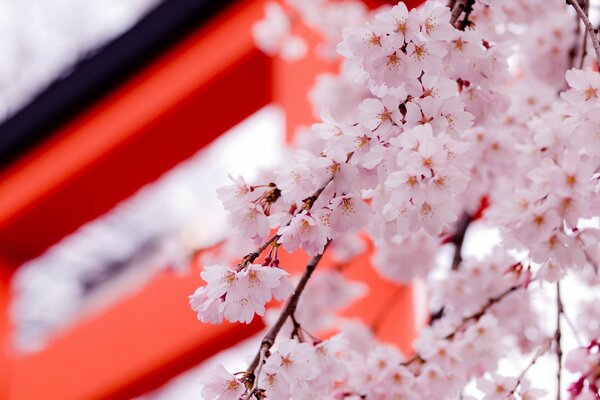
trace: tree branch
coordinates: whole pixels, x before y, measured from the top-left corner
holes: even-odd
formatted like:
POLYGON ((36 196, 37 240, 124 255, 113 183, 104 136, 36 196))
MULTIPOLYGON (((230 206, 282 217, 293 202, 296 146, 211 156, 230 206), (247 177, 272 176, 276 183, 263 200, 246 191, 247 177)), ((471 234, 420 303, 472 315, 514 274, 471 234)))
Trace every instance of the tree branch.
POLYGON ((557 395, 556 399, 561 400, 561 385, 562 365, 562 361, 563 355, 561 343, 562 334, 561 329, 561 318, 564 311, 564 307, 562 301, 560 287, 560 281, 557 281, 556 286, 556 300, 557 314, 556 329, 554 337, 556 347, 555 350, 557 358, 557 395))
POLYGON ((577 0, 566 0, 566 3, 572 6, 581 20, 584 24, 587 30, 589 36, 594 48, 596 55, 598 65, 600 65, 600 44, 598 40, 597 34, 595 29, 584 10, 582 9, 577 0))
POLYGON ((260 347, 262 348, 259 351, 259 359, 256 370, 255 377, 252 383, 252 386, 248 392, 247 395, 242 398, 242 400, 249 400, 257 389, 258 387, 258 378, 260 375, 261 370, 265 360, 268 349, 260 347))
MULTIPOLYGON (((490 298, 487 302, 479 311, 472 314, 468 316, 463 318, 457 328, 451 333, 444 337, 444 340, 449 340, 451 339, 464 329, 466 324, 472 321, 478 320, 494 305, 502 300, 510 294, 521 288, 525 286, 522 284, 518 284, 510 287, 500 294, 494 297, 490 298)), ((422 362, 426 361, 418 354, 416 354, 411 358, 401 364, 406 366, 418 361, 422 362)))
MULTIPOLYGON (((279 234, 275 234, 270 237, 258 248, 253 252, 246 255, 241 261, 239 265, 241 269, 250 263, 253 263, 267 247, 277 241, 281 237, 279 234)), ((333 179, 332 177, 320 188, 315 191, 316 192, 302 201, 306 204, 305 205, 304 209, 309 210, 311 209, 314 203, 333 179)), ((349 160, 353 154, 351 152, 347 159, 349 160)), ((285 226, 289 225, 290 220, 285 226)))
MULTIPOLYGON (((312 258, 307 265, 305 270, 292 295, 289 299, 276 322, 270 329, 263 339, 258 352, 247 370, 247 374, 253 374, 259 365, 261 358, 261 353, 267 353, 273 345, 278 334, 286 321, 295 311, 300 297, 305 288, 307 283, 329 245, 332 241, 328 241, 322 253, 312 258)), ((254 379, 258 380, 258 375, 257 373, 254 379)))
POLYGON ((451 270, 456 271, 459 267, 462 260, 462 248, 467 230, 473 220, 473 216, 469 212, 464 212, 458 222, 456 226, 456 231, 452 238, 452 242, 455 246, 451 270))
POLYGON ((524 369, 518 377, 516 383, 514 387, 511 391, 505 398, 510 398, 510 396, 514 394, 524 378, 526 374, 529 370, 535 364, 539 358, 549 350, 554 340, 555 339, 551 337, 536 353, 528 365, 524 369))
MULTIPOLYGON (((579 65, 579 69, 583 68, 584 61, 587 54, 587 43, 588 35, 584 33, 583 37, 582 52, 579 65)), ((586 15, 589 15, 589 0, 583 0, 584 4, 584 5, 583 9, 586 15)), ((577 24, 579 30, 580 23, 577 24)), ((579 32, 578 35, 576 36, 579 36, 579 32)))
POLYGON ((454 6, 452 7, 451 8, 451 15, 450 24, 453 25, 455 24, 459 17, 462 13, 465 7, 465 4, 461 1, 452 5, 454 6))
POLYGON ((451 15, 450 24, 454 26, 455 28, 460 30, 464 30, 471 25, 471 21, 469 19, 470 15, 473 10, 473 6, 476 0, 461 0, 459 1, 452 1, 448 3, 451 9, 451 15), (464 12, 464 16, 462 21, 458 22, 459 18, 464 12))
MULTIPOLYGON (((469 212, 464 212, 456 224, 456 231, 452 237, 451 241, 455 246, 451 268, 452 272, 458 270, 462 261, 462 248, 467 230, 473 220, 473 216, 469 212)), ((444 307, 441 307, 439 310, 431 314, 429 322, 430 326, 434 322, 442 318, 444 313, 444 307)))

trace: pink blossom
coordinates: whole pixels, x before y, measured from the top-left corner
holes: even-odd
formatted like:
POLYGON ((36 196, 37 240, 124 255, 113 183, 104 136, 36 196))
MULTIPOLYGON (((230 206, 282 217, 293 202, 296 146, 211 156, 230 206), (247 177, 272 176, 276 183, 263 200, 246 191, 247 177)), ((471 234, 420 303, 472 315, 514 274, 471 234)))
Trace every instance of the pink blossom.
POLYGON ((245 388, 242 382, 233 375, 226 371, 224 367, 220 365, 218 365, 203 375, 200 381, 204 386, 201 393, 203 397, 208 400, 238 400, 241 395, 245 392, 245 388))
POLYGON ((291 252, 300 247, 309 254, 314 255, 320 254, 323 250, 328 238, 323 221, 319 216, 305 210, 293 217, 288 226, 281 227, 279 231, 280 237, 278 242, 284 245, 287 250, 291 252))

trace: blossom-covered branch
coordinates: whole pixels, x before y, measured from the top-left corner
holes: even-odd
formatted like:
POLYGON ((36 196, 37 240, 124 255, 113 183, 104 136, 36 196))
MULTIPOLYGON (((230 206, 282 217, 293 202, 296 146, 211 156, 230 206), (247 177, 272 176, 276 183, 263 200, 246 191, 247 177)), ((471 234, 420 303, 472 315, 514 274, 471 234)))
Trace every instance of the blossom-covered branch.
MULTIPOLYGON (((240 177, 218 191, 236 233, 231 235, 217 265, 206 265, 201 275, 206 282, 189 300, 202 322, 249 322, 258 314, 271 326, 248 370, 232 374, 218 366, 206 374, 202 395, 208 399, 373 399, 403 398, 447 400, 456 399, 539 399, 546 395, 524 376, 541 355, 536 354, 524 371, 500 377, 497 365, 510 355, 528 360, 533 348, 546 353, 551 336, 559 359, 559 393, 564 350, 566 368, 579 374, 568 390, 573 396, 596 396, 600 379, 597 341, 600 327, 588 322, 600 319, 599 312, 592 307, 568 325, 591 345, 570 350, 559 326, 565 316, 560 295, 551 307, 532 301, 550 282, 558 286, 566 275, 595 288, 600 251, 598 167, 600 163, 600 75, 586 56, 581 68, 573 68, 581 33, 580 23, 567 10, 574 7, 598 53, 597 36, 587 17, 587 6, 568 0, 470 0, 430 1, 411 11, 403 4, 371 11, 358 1, 284 0, 285 6, 269 1, 264 19, 253 29, 258 46, 269 54, 300 55, 302 39, 294 32, 299 21, 320 32, 325 41, 313 50, 327 58, 342 57, 339 73, 320 76, 309 97, 321 122, 302 129, 297 148, 273 171, 264 173, 265 185, 249 185, 240 177), (343 276, 343 271, 319 270, 308 280, 327 246, 335 263, 347 264, 368 251, 377 275, 401 286, 419 278, 428 285, 430 309, 440 310, 413 340, 414 357, 407 359, 396 347, 381 341, 365 322, 348 321, 334 314, 364 293, 364 286, 343 276), (295 291, 289 274, 279 262, 280 253, 300 250, 313 257, 295 291), (479 227, 500 236, 495 246, 483 246, 488 235, 465 235, 474 215, 483 220, 479 227), (454 247, 451 269, 435 262, 450 237, 454 247), (544 312, 557 313, 557 326, 552 332, 543 324, 544 312), (270 298, 289 300, 280 312, 265 309, 270 298), (225 266, 243 251, 260 245, 234 268, 225 266), (341 332, 324 341, 309 334, 324 331, 341 332), (474 248, 484 253, 480 258, 466 257, 474 248)), ((375 329, 397 299, 395 293, 374 318, 375 329)), ((400 329, 413 329, 412 322, 394 315, 400 329)))
POLYGON ((307 265, 292 295, 287 302, 276 321, 262 340, 259 351, 249 366, 247 370, 248 373, 252 373, 256 370, 260 363, 261 358, 261 354, 268 352, 273 345, 278 334, 288 318, 294 314, 299 300, 310 278, 315 270, 330 242, 328 242, 325 247, 324 252, 312 258, 307 265))
POLYGON ((561 322, 564 312, 564 308, 561 295, 561 291, 560 282, 556 282, 556 328, 554 336, 555 348, 556 355, 557 359, 557 371, 556 375, 557 387, 557 394, 556 399, 561 400, 562 365, 563 361, 562 338, 561 322))
POLYGON ((584 24, 595 51, 598 64, 600 65, 600 42, 599 42, 596 29, 591 22, 587 14, 581 7, 577 0, 566 0, 566 2, 572 6, 576 12, 578 16, 584 24))

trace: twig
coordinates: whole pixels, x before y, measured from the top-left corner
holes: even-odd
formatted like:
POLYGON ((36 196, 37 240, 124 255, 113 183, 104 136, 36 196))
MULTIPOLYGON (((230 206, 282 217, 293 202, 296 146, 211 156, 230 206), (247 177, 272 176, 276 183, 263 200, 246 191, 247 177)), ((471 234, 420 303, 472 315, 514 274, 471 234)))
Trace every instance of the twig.
MULTIPOLYGON (((474 320, 479 320, 491 307, 505 298, 505 297, 519 289, 525 286, 522 284, 518 284, 510 287, 500 294, 494 297, 490 298, 487 302, 479 311, 472 314, 466 317, 464 317, 456 329, 452 332, 444 337, 444 340, 450 340, 460 332, 464 329, 466 324, 474 320)), ((416 354, 406 361, 401 364, 406 366, 418 361, 422 362, 426 361, 418 354, 416 354)))
MULTIPOLYGON (((299 298, 304 290, 309 279, 316 268, 331 241, 328 241, 322 253, 312 258, 307 265, 305 270, 292 295, 289 299, 274 325, 270 329, 263 339, 258 352, 246 372, 252 375, 259 365, 262 351, 268 352, 273 345, 279 332, 290 315, 295 312, 299 298)), ((256 375, 254 379, 259 378, 256 375)))
POLYGON ((581 347, 583 346, 583 342, 580 337, 578 332, 575 326, 568 315, 564 309, 562 315, 562 316, 565 322, 566 320, 567 324, 571 330, 579 346, 581 347))
POLYGON ((465 4, 462 0, 457 3, 451 8, 452 12, 451 11, 450 25, 454 25, 462 13, 465 8, 465 4))
POLYGON ((278 240, 281 236, 279 234, 275 234, 269 238, 258 248, 253 252, 244 257, 241 264, 244 265, 254 262, 267 247, 278 240))
POLYGON ((579 69, 582 69, 583 67, 584 62, 585 58, 587 55, 587 40, 588 36, 586 33, 584 36, 582 47, 582 52, 579 65, 579 69))
POLYGON ((242 400, 249 400, 257 389, 258 387, 258 379, 264 363, 268 349, 264 348, 261 348, 259 352, 259 359, 255 375, 251 389, 248 391, 247 395, 242 398, 242 400))
MULTIPOLYGON (((588 35, 584 33, 582 48, 582 52, 580 61, 579 65, 579 69, 583 68, 584 61, 587 54, 587 43, 588 35)), ((589 0, 583 0, 584 2, 584 8, 583 8, 586 15, 589 15, 589 0)), ((577 24, 579 30, 580 23, 577 24)))
MULTIPOLYGON (((573 44, 570 49, 568 54, 569 58, 569 68, 574 68, 575 64, 575 59, 578 53, 578 42, 577 38, 579 38, 581 31, 581 25, 579 21, 579 18, 576 14, 576 26, 574 32, 575 39, 573 44)), ((587 32, 585 32, 583 36, 584 45, 587 38, 587 32)), ((583 62, 584 54, 581 58, 581 62, 583 62)), ((585 45, 584 47, 584 53, 585 51, 585 45)))
POLYGON ((561 386, 562 364, 562 359, 563 355, 561 343, 562 334, 561 329, 561 317, 564 312, 564 307, 562 301, 560 287, 560 281, 556 281, 556 300, 557 314, 556 329, 554 337, 556 347, 555 350, 557 358, 557 395, 556 399, 561 400, 561 386))
MULTIPOLYGON (((473 220, 473 216, 469 212, 464 212, 456 224, 456 230, 452 237, 451 241, 455 246, 451 268, 452 272, 458 270, 462 261, 462 249, 466 233, 469 226, 473 220)), ((444 316, 444 307, 441 307, 439 310, 431 314, 429 322, 430 325, 444 316)))
POLYGON ((505 398, 510 398, 514 394, 521 383, 526 374, 542 355, 546 353, 550 348, 555 338, 550 338, 546 342, 544 346, 541 347, 536 353, 530 362, 517 378, 517 381, 514 387, 511 391, 505 398))
POLYGON ((580 6, 577 0, 566 0, 567 4, 570 4, 575 10, 579 17, 586 27, 589 36, 594 48, 598 65, 600 65, 600 44, 598 40, 597 34, 595 29, 584 10, 580 6))
POLYGON ((591 257, 588 251, 584 248, 584 254, 588 263, 590 263, 590 264, 594 270, 595 274, 598 275, 599 269, 598 263, 591 257))
POLYGON ((502 300, 507 296, 517 290, 525 286, 521 283, 515 285, 510 287, 500 294, 496 296, 489 299, 487 303, 483 306, 481 310, 464 318, 456 331, 446 336, 446 339, 451 339, 457 333, 459 329, 463 328, 466 323, 472 320, 478 320, 486 313, 488 309, 502 300))
POLYGON ((451 270, 456 271, 459 267, 462 260, 462 248, 467 230, 473 220, 472 215, 465 211, 458 222, 456 227, 456 231, 452 238, 452 242, 455 246, 451 270))
MULTIPOLYGON (((254 262, 267 247, 277 241, 282 236, 278 234, 274 234, 274 235, 270 237, 258 248, 253 252, 248 254, 244 257, 240 263, 240 268, 244 267, 248 264, 254 262)), ((304 209, 309 210, 311 209, 314 203, 329 184, 333 180, 332 176, 322 187, 318 189, 310 196, 303 200, 305 204, 304 209)), ((347 159, 349 160, 353 154, 351 152, 347 159)), ((291 221, 291 220, 286 224, 287 226, 291 221)))
POLYGON ((459 30, 463 30, 464 31, 467 27, 471 26, 472 23, 469 19, 470 15, 473 10, 473 5, 474 7, 475 0, 466 0, 465 6, 464 9, 464 16, 458 27, 459 30))

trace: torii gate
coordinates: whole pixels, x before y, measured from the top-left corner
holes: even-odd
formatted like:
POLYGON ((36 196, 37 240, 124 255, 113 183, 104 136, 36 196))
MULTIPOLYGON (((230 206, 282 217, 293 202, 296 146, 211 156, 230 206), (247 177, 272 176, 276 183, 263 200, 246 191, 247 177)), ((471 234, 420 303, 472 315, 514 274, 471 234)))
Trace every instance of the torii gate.
MULTIPOLYGON (((306 93, 318 72, 336 69, 311 55, 295 64, 269 58, 256 49, 250 35, 251 25, 263 15, 264 0, 239 0, 150 64, 142 71, 57 131, 47 140, 0 170, 0 339, 3 345, 0 355, 0 400, 70 400, 125 399, 144 394, 216 353, 261 330, 264 326, 257 320, 250 325, 230 324, 216 326, 199 323, 187 303, 187 297, 200 283, 197 271, 181 276, 166 271, 158 275, 139 293, 115 303, 109 310, 76 325, 53 340, 43 351, 27 356, 16 356, 10 349, 10 325, 8 315, 11 274, 24 262, 37 256, 50 246, 88 221, 98 217, 181 161, 190 157, 221 134, 262 107, 274 101, 286 110, 288 132, 301 123, 313 123, 306 93), (232 93, 242 94, 236 104, 231 108, 232 93)), ((346 271, 349 277, 366 281, 371 289, 371 295, 356 304, 348 313, 369 321, 397 287, 378 279, 368 265, 368 256, 362 256, 346 271)), ((414 331, 414 318, 411 288, 405 287, 393 313, 404 317, 402 330, 392 318, 381 326, 380 337, 397 343, 408 352, 414 331)), ((304 256, 292 255, 288 264, 304 264, 304 256)), ((373 7, 384 0, 373 0, 366 2, 373 7)), ((314 34, 304 30, 311 41, 316 40, 314 34)), ((419 4, 419 0, 405 1, 410 5, 419 4)))

